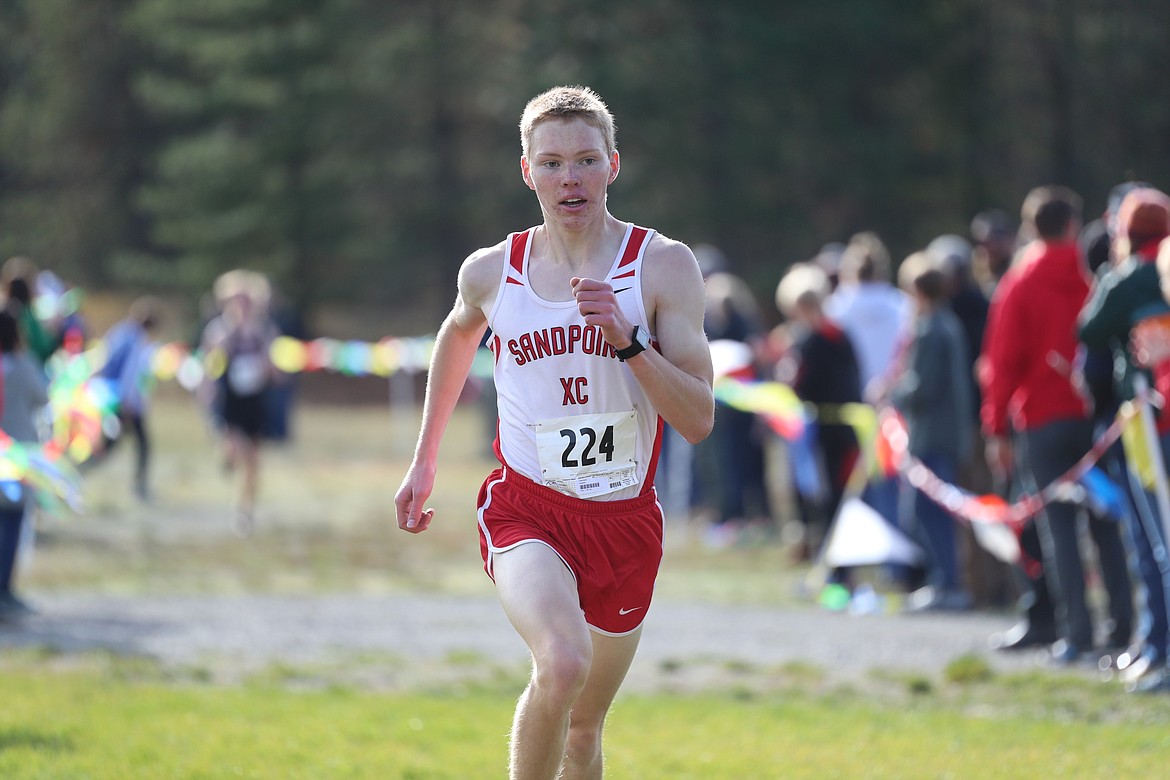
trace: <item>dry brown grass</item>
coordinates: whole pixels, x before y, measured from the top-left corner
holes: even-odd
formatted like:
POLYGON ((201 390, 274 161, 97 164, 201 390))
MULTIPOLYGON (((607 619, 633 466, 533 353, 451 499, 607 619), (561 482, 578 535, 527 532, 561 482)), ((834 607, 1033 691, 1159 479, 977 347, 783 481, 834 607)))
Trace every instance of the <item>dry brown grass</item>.
POLYGON ((161 394, 151 417, 156 454, 152 470, 153 501, 143 505, 130 492, 131 449, 128 442, 85 475, 85 515, 42 518, 37 554, 25 580, 33 588, 77 587, 122 590, 336 590, 377 591, 417 584, 452 589, 473 586, 467 573, 478 566, 473 508, 476 488, 490 464, 479 453, 472 428, 478 424, 474 409, 459 410, 443 448, 444 468, 432 500, 439 518, 423 543, 398 532, 393 521, 392 497, 406 468, 418 420, 414 413, 392 415, 387 407, 300 406, 295 415, 295 439, 287 444, 267 446, 262 454, 262 482, 256 534, 245 540, 232 535, 229 522, 238 476, 225 474, 219 442, 192 397, 171 389, 161 394))
MULTIPOLYGON (((245 540, 232 535, 229 523, 236 481, 224 473, 218 440, 192 398, 174 386, 163 387, 151 417, 156 453, 153 470, 154 501, 143 505, 130 494, 131 449, 128 442, 85 476, 85 515, 43 518, 34 564, 24 575, 24 586, 35 589, 98 590, 116 592, 336 592, 379 593, 419 589, 449 593, 484 593, 490 590, 479 555, 474 509, 477 490, 495 461, 485 455, 484 424, 476 404, 459 406, 444 440, 437 485, 431 501, 437 517, 427 534, 416 537, 399 532, 393 518, 392 498, 407 467, 418 426, 418 410, 391 412, 388 405, 300 405, 295 412, 293 442, 263 450, 261 498, 255 535, 245 540)), ((744 549, 711 551, 699 544, 695 527, 673 519, 667 529, 667 556, 659 583, 660 595, 741 603, 791 602, 800 573, 787 564, 784 547, 771 543, 744 549)))

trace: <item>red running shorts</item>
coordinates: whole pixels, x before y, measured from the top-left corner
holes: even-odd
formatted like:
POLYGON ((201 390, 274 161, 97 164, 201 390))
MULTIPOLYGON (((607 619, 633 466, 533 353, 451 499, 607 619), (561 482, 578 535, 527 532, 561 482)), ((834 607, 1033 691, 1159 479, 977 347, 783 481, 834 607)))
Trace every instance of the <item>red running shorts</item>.
POLYGON ((478 508, 481 553, 487 575, 493 577, 493 555, 527 543, 544 543, 557 553, 576 580, 581 607, 590 629, 608 635, 621 636, 637 630, 649 609, 656 576, 662 559, 663 513, 653 489, 635 498, 612 501, 591 501, 569 496, 536 483, 504 466, 490 474, 479 491, 478 508))

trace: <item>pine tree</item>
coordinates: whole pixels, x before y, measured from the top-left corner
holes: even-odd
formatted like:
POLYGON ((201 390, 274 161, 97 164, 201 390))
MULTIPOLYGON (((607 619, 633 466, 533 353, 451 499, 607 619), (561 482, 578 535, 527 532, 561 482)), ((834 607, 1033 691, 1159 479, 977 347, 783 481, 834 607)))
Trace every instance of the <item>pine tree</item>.
POLYGON ((131 17, 132 30, 154 55, 153 66, 137 79, 137 93, 166 129, 168 140, 152 163, 151 178, 139 191, 140 205, 152 216, 152 238, 165 254, 135 266, 144 275, 155 269, 193 287, 206 286, 222 271, 245 266, 270 274, 299 306, 311 304, 320 294, 341 253, 339 248, 347 227, 344 181, 348 163, 335 152, 342 147, 336 109, 344 100, 347 85, 335 65, 343 3, 320 0, 219 0, 202 4, 180 0, 142 0, 131 17))
POLYGON ((40 264, 84 285, 109 283, 108 259, 122 247, 140 244, 145 238, 139 229, 130 193, 142 174, 142 155, 153 143, 150 126, 131 98, 130 81, 138 51, 119 25, 124 2, 114 0, 27 0, 0 5, 0 238, 0 254, 26 254, 40 264))

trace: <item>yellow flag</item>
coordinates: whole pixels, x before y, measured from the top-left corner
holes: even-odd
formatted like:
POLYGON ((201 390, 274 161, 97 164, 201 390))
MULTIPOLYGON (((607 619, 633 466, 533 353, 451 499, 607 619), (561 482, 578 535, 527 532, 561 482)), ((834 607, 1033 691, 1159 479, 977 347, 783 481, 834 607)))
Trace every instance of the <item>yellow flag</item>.
POLYGON ((1145 417, 1151 414, 1149 404, 1138 404, 1127 400, 1122 406, 1119 413, 1125 417, 1122 430, 1122 441, 1129 469, 1138 476, 1142 484, 1147 490, 1152 491, 1156 488, 1157 480, 1156 466, 1152 455, 1151 446, 1155 443, 1148 440, 1147 431, 1152 429, 1152 418, 1148 423, 1145 417))

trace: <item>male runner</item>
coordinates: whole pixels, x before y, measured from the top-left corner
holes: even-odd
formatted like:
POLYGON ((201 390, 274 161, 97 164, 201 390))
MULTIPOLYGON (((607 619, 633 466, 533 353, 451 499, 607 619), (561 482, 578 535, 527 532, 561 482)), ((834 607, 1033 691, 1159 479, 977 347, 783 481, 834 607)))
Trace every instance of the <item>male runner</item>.
POLYGON ((543 223, 469 256, 460 270, 456 302, 439 331, 431 363, 421 430, 412 464, 394 500, 399 527, 414 534, 426 530, 434 514, 425 504, 433 488, 440 440, 461 391, 485 328, 490 327, 500 419, 495 449, 501 464, 482 485, 478 505, 481 551, 507 616, 532 653, 534 672, 516 710, 511 736, 510 769, 512 779, 601 778, 603 720, 634 656, 662 553, 662 512, 652 485, 664 420, 692 443, 705 438, 713 423, 712 365, 702 326, 704 288, 697 261, 685 245, 611 216, 605 193, 620 171, 612 114, 596 93, 584 87, 559 87, 539 95, 527 104, 521 121, 522 179, 537 195, 543 223))

